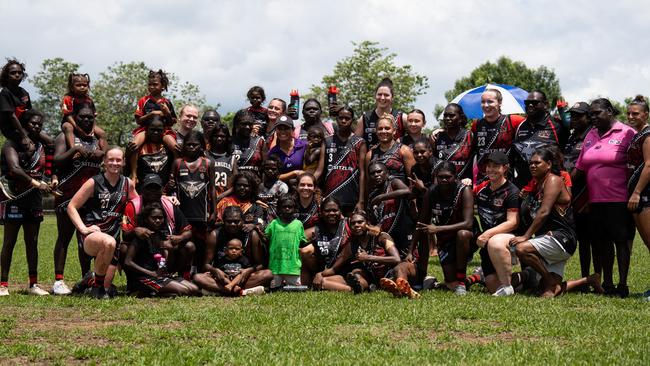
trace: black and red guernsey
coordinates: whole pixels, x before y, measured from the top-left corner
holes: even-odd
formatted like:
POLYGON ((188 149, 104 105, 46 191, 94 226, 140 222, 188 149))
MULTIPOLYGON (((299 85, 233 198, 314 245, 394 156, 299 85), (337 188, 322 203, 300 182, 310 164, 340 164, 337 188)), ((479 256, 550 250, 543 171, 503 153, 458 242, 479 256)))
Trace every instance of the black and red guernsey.
MULTIPOLYGON (((71 160, 73 161, 57 171, 57 175, 59 180, 58 190, 63 194, 60 196, 55 196, 55 208, 57 212, 64 213, 69 202, 86 180, 100 173, 101 167, 101 161, 94 161, 90 159, 85 159, 81 157, 71 160)), ((99 141, 94 135, 87 139, 82 139, 75 135, 74 142, 74 146, 80 146, 89 151, 93 151, 100 150, 99 141)))
POLYGON ((206 151, 206 156, 212 160, 214 168, 215 182, 215 195, 220 195, 227 189, 229 181, 233 174, 234 163, 236 158, 236 156, 227 153, 219 154, 213 152, 209 150, 206 151))
POLYGON ((359 195, 360 173, 359 158, 359 150, 364 141, 359 137, 352 135, 344 142, 336 134, 326 138, 325 142, 326 150, 326 172, 324 186, 324 197, 335 197, 341 204, 349 206, 357 203, 359 195))
POLYGON ((490 153, 498 151, 508 154, 515 139, 515 135, 518 127, 524 119, 524 117, 513 115, 501 115, 495 122, 491 123, 482 118, 473 122, 471 130, 474 135, 473 148, 476 157, 479 170, 477 178, 477 183, 485 179, 485 160, 490 153))
MULTIPOLYGON (((463 190, 471 188, 461 183, 457 183, 450 198, 442 197, 442 193, 440 192, 439 185, 435 185, 430 188, 429 195, 429 206, 431 210, 431 224, 438 226, 444 226, 457 223, 463 220, 462 200, 463 190)), ((439 244, 443 245, 454 241, 456 236, 455 232, 442 232, 437 234, 439 244)))
MULTIPOLYGON (((645 166, 644 162, 645 160, 643 154, 643 144, 650 134, 650 126, 645 126, 643 130, 636 134, 631 141, 627 152, 628 164, 632 170, 632 174, 629 180, 628 187, 629 194, 633 192, 639 180, 642 171, 645 166)), ((642 199, 648 200, 650 197, 650 184, 647 184, 642 193, 642 199)), ((650 202, 643 202, 644 205, 648 205, 650 202)))
POLYGON ((490 181, 485 181, 474 187, 474 192, 480 224, 483 232, 493 228, 506 221, 507 217, 507 211, 514 210, 518 211, 520 206, 519 201, 519 189, 511 182, 507 181, 495 190, 490 187, 490 181))
POLYGON ((473 137, 473 133, 465 128, 461 128, 458 133, 454 138, 450 137, 446 130, 437 135, 434 155, 438 158, 437 164, 447 161, 452 162, 456 168, 456 175, 458 179, 472 178, 473 150, 472 151, 473 137))
POLYGON ((299 202, 297 205, 297 211, 296 218, 302 222, 304 229, 307 229, 315 226, 318 222, 320 213, 319 206, 314 198, 311 203, 307 207, 303 207, 299 202))
POLYGON ((538 123, 534 123, 528 119, 524 120, 517 128, 515 138, 511 155, 512 167, 516 173, 513 183, 518 187, 522 187, 529 183, 532 178, 529 168, 529 162, 535 150, 541 147, 549 145, 562 146, 566 140, 565 131, 560 121, 553 118, 548 114, 538 123))
MULTIPOLYGON (((409 213, 409 205, 406 199, 400 198, 398 199, 390 199, 382 201, 377 205, 369 208, 370 215, 374 224, 380 227, 381 231, 385 232, 392 237, 401 257, 405 257, 408 253, 410 247, 412 236, 415 226, 413 221, 409 213)), ((370 203, 378 195, 392 192, 392 186, 389 178, 384 185, 376 188, 370 193, 368 198, 370 203)))
POLYGON ((238 158, 238 170, 251 172, 258 176, 261 176, 261 167, 263 159, 262 152, 264 143, 264 138, 260 136, 250 137, 248 145, 244 145, 244 141, 235 136, 232 143, 233 149, 233 154, 238 158))
POLYGON ((119 176, 119 179, 115 185, 111 185, 102 172, 92 177, 94 184, 94 189, 92 197, 84 204, 80 211, 80 215, 84 224, 88 226, 96 225, 100 228, 102 232, 117 238, 121 230, 122 218, 127 201, 128 203, 129 182, 127 178, 122 175, 119 176))
MULTIPOLYGON (((363 128, 363 137, 369 149, 379 143, 376 133, 377 126, 379 119, 379 117, 374 109, 363 114, 362 118, 363 128)), ((404 125, 402 119, 403 113, 396 110, 392 110, 391 113, 393 117, 395 130, 395 140, 398 140, 404 133, 404 125)))
POLYGON ((18 135, 11 121, 5 118, 8 112, 14 114, 19 119, 24 112, 32 108, 32 106, 29 93, 24 89, 20 87, 11 88, 5 87, 0 90, 0 130, 4 136, 10 139, 15 139, 18 135))
POLYGON ((402 154, 401 149, 403 145, 399 142, 395 142, 386 152, 382 151, 379 145, 371 149, 370 163, 379 162, 384 164, 388 171, 390 177, 397 178, 408 184, 406 177, 406 171, 402 154))
POLYGON ((146 144, 140 151, 137 161, 137 177, 139 182, 142 182, 147 174, 154 174, 159 175, 162 181, 163 185, 166 185, 169 179, 171 168, 173 161, 173 156, 169 150, 164 145, 146 144))
POLYGON ((188 222, 193 223, 206 223, 209 216, 210 211, 209 207, 210 201, 208 193, 208 186, 210 183, 209 172, 211 161, 205 157, 200 157, 197 165, 193 171, 185 160, 181 160, 174 170, 174 179, 177 197, 180 202, 180 207, 188 222))
POLYGON ((334 263, 338 255, 345 246, 348 245, 348 240, 350 236, 350 229, 346 220, 341 220, 336 231, 333 235, 327 232, 320 224, 315 226, 314 231, 315 237, 316 235, 315 251, 318 257, 322 259, 325 265, 325 268, 330 268, 334 263))

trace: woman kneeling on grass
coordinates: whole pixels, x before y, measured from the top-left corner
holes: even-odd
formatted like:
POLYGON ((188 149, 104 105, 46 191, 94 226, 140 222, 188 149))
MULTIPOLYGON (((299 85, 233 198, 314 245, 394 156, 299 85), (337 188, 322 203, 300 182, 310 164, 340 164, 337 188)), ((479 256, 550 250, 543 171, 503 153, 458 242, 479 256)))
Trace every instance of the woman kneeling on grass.
POLYGON ((322 277, 315 280, 314 287, 326 290, 353 292, 357 294, 370 289, 370 285, 378 285, 380 280, 396 265, 400 262, 399 254, 393 240, 388 234, 381 232, 375 227, 368 226, 368 221, 364 213, 356 212, 351 215, 349 222, 351 233, 350 242, 343 250, 330 269, 320 273, 322 277), (344 276, 337 274, 347 267, 348 273, 344 276))
MULTIPOLYGON (((170 233, 169 228, 166 224, 165 215, 162 205, 156 202, 145 207, 137 220, 151 233, 144 239, 136 237, 128 248, 125 263, 127 274, 129 290, 145 296, 189 296, 197 294, 199 289, 196 285, 189 281, 181 279, 174 279, 171 274, 177 258, 175 248, 181 242, 187 242, 191 237, 191 230, 183 230, 180 235, 176 235, 180 230, 170 233)), ((183 223, 174 223, 182 229, 188 226, 187 222, 183 223)))
POLYGON ((540 296, 545 297, 553 297, 580 286, 591 284, 597 292, 603 292, 598 276, 584 278, 576 281, 562 282, 566 263, 576 249, 577 244, 573 221, 571 205, 571 194, 564 181, 559 175, 559 168, 553 165, 554 157, 552 152, 548 149, 536 149, 529 163, 531 173, 536 182, 535 191, 530 194, 522 206, 523 214, 528 216, 532 221, 525 234, 510 239, 510 245, 515 247, 515 252, 517 256, 523 263, 528 265, 541 275, 541 289, 540 296))
POLYGON ((95 258, 94 281, 90 271, 77 286, 93 284, 91 295, 97 298, 108 298, 105 288, 110 287, 119 256, 119 246, 116 251, 116 241, 120 234, 122 218, 127 201, 137 196, 133 182, 121 174, 124 164, 124 153, 120 148, 115 147, 108 150, 104 156, 104 172, 94 176, 85 182, 71 200, 67 209, 68 214, 77 231, 80 245, 86 254, 95 258))

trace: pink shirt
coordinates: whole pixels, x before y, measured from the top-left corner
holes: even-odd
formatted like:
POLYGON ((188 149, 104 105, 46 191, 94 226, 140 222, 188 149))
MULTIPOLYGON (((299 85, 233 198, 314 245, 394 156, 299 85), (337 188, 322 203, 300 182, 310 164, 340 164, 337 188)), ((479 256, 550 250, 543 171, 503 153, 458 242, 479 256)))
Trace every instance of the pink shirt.
POLYGON ((596 203, 601 202, 627 202, 627 183, 629 176, 629 171, 627 165, 627 150, 633 137, 637 133, 634 129, 616 120, 610 130, 606 132, 603 136, 599 136, 597 128, 593 128, 585 137, 582 150, 576 164, 576 168, 585 172, 590 202, 596 203))

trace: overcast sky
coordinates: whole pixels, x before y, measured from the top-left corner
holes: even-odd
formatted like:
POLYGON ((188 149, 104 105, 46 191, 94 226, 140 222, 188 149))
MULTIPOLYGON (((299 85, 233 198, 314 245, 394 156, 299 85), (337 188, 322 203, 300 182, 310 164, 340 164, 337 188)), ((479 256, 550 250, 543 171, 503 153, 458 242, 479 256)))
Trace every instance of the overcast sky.
MULTIPOLYGON (((564 97, 571 103, 603 95, 619 101, 636 94, 650 95, 650 43, 649 39, 650 1, 360 1, 146 1, 20 1, 0 0, 3 34, 0 38, 0 56, 15 56, 27 64, 28 73, 36 73, 43 59, 58 57, 83 65, 81 69, 94 77, 116 61, 143 61, 152 68, 168 70, 185 80, 198 85, 210 104, 222 103, 221 113, 247 106, 245 95, 250 86, 260 84, 266 89, 267 97, 287 97, 291 88, 305 91, 331 71, 336 62, 352 53, 352 41, 373 40, 397 53, 397 64, 410 64, 418 72, 428 76, 430 87, 415 105, 426 111, 432 111, 436 103, 444 103, 444 92, 452 88, 455 80, 466 75, 478 65, 504 55, 533 67, 545 65, 556 71, 564 97)), ((27 90, 36 93, 28 83, 27 90)))

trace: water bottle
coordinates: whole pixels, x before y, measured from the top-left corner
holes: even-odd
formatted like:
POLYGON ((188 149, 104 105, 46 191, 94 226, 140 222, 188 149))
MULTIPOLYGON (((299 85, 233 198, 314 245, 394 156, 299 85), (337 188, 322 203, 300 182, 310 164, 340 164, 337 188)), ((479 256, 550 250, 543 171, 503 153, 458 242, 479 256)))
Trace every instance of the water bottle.
POLYGON ((158 269, 164 269, 166 266, 166 258, 162 255, 158 253, 154 254, 154 259, 157 263, 158 269))
POLYGON ((291 107, 295 108, 295 113, 293 113, 290 117, 295 120, 299 119, 299 110, 300 102, 299 93, 297 89, 292 89, 290 93, 290 103, 289 105, 290 109, 291 107))
MULTIPOLYGON (((331 86, 329 87, 327 96, 328 98, 328 105, 330 111, 332 106, 332 105, 337 103, 337 95, 339 91, 336 87, 337 86, 331 86)), ((334 114, 333 117, 335 117, 334 114)))

